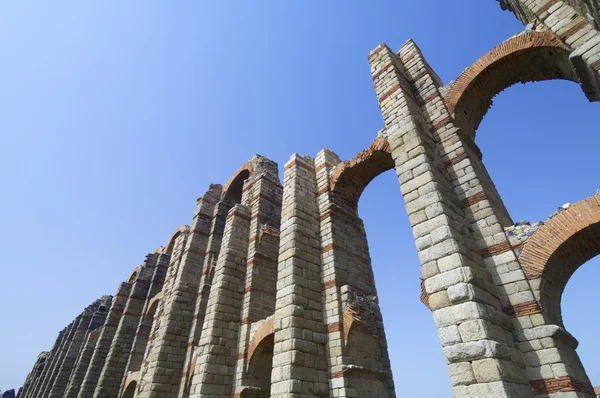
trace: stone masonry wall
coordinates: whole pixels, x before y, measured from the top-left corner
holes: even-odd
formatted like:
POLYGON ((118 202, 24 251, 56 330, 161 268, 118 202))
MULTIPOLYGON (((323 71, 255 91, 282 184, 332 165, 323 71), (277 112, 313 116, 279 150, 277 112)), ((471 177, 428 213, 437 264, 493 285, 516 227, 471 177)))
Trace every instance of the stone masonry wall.
POLYGON ((198 200, 191 225, 178 227, 165 244, 148 255, 112 297, 106 295, 90 305, 60 332, 51 350, 40 354, 19 393, 20 398, 125 398, 253 397, 257 398, 362 397, 392 398, 403 391, 394 384, 383 317, 380 311, 366 233, 357 207, 361 194, 373 179, 387 170, 395 169, 421 264, 421 300, 431 312, 452 384, 453 397, 565 398, 594 396, 593 388, 577 353, 577 340, 563 327, 560 304, 562 291, 574 271, 600 251, 600 197, 598 193, 575 204, 563 206, 544 223, 513 222, 485 166, 476 141, 476 131, 497 93, 516 83, 564 78, 579 84, 589 101, 600 101, 600 4, 595 0, 499 0, 501 8, 512 11, 527 27, 475 61, 453 82, 445 87, 416 44, 410 39, 396 52, 382 43, 367 56, 384 125, 367 148, 344 162, 332 151, 324 148, 313 157, 294 153, 283 169, 283 186, 279 180, 277 163, 257 154, 241 166, 224 185, 212 184, 198 200))

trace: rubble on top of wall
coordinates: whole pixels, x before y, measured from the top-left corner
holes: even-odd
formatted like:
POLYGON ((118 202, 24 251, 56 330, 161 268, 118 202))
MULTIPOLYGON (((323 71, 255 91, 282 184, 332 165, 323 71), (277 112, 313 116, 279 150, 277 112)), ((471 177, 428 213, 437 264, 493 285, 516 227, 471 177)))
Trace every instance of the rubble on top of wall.
MULTIPOLYGON (((516 247, 521 246, 528 241, 531 236, 546 222, 542 221, 532 223, 527 220, 522 220, 504 229, 509 239, 511 246, 516 247)), ((549 216, 547 220, 551 219, 563 211, 569 208, 572 205, 568 202, 561 206, 549 216)))

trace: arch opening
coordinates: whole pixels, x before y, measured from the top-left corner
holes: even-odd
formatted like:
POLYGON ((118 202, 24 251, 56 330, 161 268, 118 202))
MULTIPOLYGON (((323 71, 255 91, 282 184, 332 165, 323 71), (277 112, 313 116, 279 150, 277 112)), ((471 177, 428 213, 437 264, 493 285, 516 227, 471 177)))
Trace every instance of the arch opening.
POLYGON ((579 82, 577 75, 569 57, 571 52, 552 34, 548 32, 525 32, 511 38, 504 42, 482 57, 460 75, 451 87, 444 100, 457 125, 473 137, 482 120, 492 104, 493 97, 514 84, 560 79, 579 82))
MULTIPOLYGON (((430 336, 432 342, 438 342, 437 329, 431 325, 431 312, 420 303, 420 263, 414 245, 414 240, 395 172, 395 165, 387 138, 377 138, 368 149, 359 153, 354 159, 343 162, 335 168, 330 178, 331 201, 335 209, 332 216, 332 241, 336 278, 340 291, 342 355, 340 360, 349 370, 344 374, 345 382, 361 396, 368 395, 370 391, 379 391, 383 396, 393 394, 392 362, 398 379, 407 380, 411 386, 416 378, 426 383, 422 370, 424 366, 440 375, 440 380, 444 380, 447 373, 446 365, 440 353, 438 344, 433 344, 414 353, 422 367, 406 363, 405 356, 406 346, 398 344, 398 340, 422 338, 423 334, 430 336), (402 320, 408 310, 412 319, 419 319, 414 323, 423 327, 406 328, 402 320), (394 341, 387 342, 382 313, 395 314, 385 320, 385 329, 394 331, 394 341), (397 302, 414 302, 414 306, 404 304, 399 317, 397 302), (412 267, 396 267, 398 261, 416 266, 412 267), (374 220, 367 241, 367 222, 374 220), (405 248, 400 247, 398 242, 407 242, 405 248), (399 229, 398 224, 405 224, 405 229, 399 229)), ((451 387, 449 382, 435 387, 441 395, 447 394, 451 387)), ((412 390, 404 388, 403 393, 417 395, 421 392, 416 388, 412 390)))
POLYGON ((274 333, 270 333, 261 340, 252 352, 248 362, 247 380, 254 388, 250 389, 254 392, 251 395, 245 394, 245 396, 262 397, 270 397, 271 376, 274 346, 274 333))
POLYGON ((122 396, 122 398, 133 398, 135 394, 136 386, 137 388, 137 383, 136 381, 132 381, 127 387, 124 392, 122 396))

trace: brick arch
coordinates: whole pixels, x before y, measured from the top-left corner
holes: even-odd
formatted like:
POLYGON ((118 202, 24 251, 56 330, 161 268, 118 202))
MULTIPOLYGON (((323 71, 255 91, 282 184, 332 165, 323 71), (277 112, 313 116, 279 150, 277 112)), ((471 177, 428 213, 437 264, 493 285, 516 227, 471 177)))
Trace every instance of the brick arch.
POLYGON ((247 162, 238 169, 223 187, 223 197, 228 199, 235 203, 240 203, 242 194, 243 185, 244 181, 250 177, 254 173, 254 168, 252 160, 247 162))
POLYGON ((265 338, 273 334, 274 334, 274 324, 273 319, 270 319, 261 325, 254 335, 249 345, 247 358, 249 363, 256 349, 265 338))
POLYGON ((135 392, 137 385, 137 381, 135 380, 128 382, 127 386, 122 395, 121 398, 133 398, 135 394, 135 392))
POLYGON ((130 275, 127 280, 127 283, 132 284, 134 283, 142 267, 141 265, 134 269, 130 275))
POLYGON ((180 236, 180 235, 189 233, 190 229, 190 227, 186 225, 182 225, 175 230, 167 242, 163 251, 163 253, 170 254, 173 252, 174 247, 176 239, 180 236))
POLYGON ((391 150, 387 138, 376 138, 369 148, 360 152, 354 159, 348 160, 339 164, 333 172, 330 178, 330 188, 334 195, 356 205, 362 193, 368 184, 376 177, 386 171, 394 168, 394 162, 391 155, 391 150))
POLYGON ((561 296, 568 281, 575 271, 586 262, 600 253, 600 192, 569 207, 551 218, 535 232, 525 244, 519 258, 524 272, 529 280, 540 278, 539 299, 543 311, 550 321, 563 327, 560 305, 561 296))
POLYGON ((492 104, 492 98, 505 89, 517 83, 562 79, 578 82, 577 76, 569 59, 570 52, 559 39, 549 32, 527 32, 511 38, 501 44, 483 56, 461 74, 451 88, 444 100, 449 112, 454 115, 456 123, 466 131, 473 134, 492 104))

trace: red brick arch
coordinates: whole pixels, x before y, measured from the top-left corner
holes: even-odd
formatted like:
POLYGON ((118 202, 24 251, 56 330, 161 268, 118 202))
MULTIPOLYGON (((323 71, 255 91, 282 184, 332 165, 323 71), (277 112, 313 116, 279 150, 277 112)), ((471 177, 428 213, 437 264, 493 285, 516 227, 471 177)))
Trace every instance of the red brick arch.
POLYGON ((243 186, 244 181, 250 177, 254 171, 253 161, 248 161, 238 169, 223 187, 223 197, 230 197, 234 202, 239 203, 241 200, 241 194, 243 186))
POLYGON ((394 164, 391 154, 391 150, 387 138, 376 138, 369 148, 361 152, 353 159, 342 162, 336 168, 330 178, 330 187, 335 196, 341 197, 351 203, 357 204, 361 194, 369 183, 376 177, 382 173, 393 168, 394 164))
POLYGON ((274 324, 273 319, 270 319, 261 325, 254 335, 249 345, 247 358, 249 363, 256 349, 265 338, 273 334, 274 334, 274 324))
POLYGON ((190 229, 190 227, 186 225, 185 225, 178 227, 173 233, 167 242, 167 243, 163 251, 163 253, 171 254, 173 251, 176 239, 182 234, 189 233, 190 229))
POLYGON ((454 115, 456 123, 466 131, 473 134, 492 104, 492 98, 505 89, 517 83, 562 79, 579 82, 569 59, 570 51, 552 34, 548 32, 527 32, 514 37, 504 42, 483 56, 461 74, 451 88, 444 100, 450 113, 454 115))
POLYGON ((540 285, 540 303, 544 312, 552 322, 562 326, 562 320, 560 308, 561 296, 568 281, 575 271, 586 262, 600 253, 600 193, 572 205, 550 219, 534 233, 524 246, 519 258, 523 270, 529 279, 541 278, 540 285))

